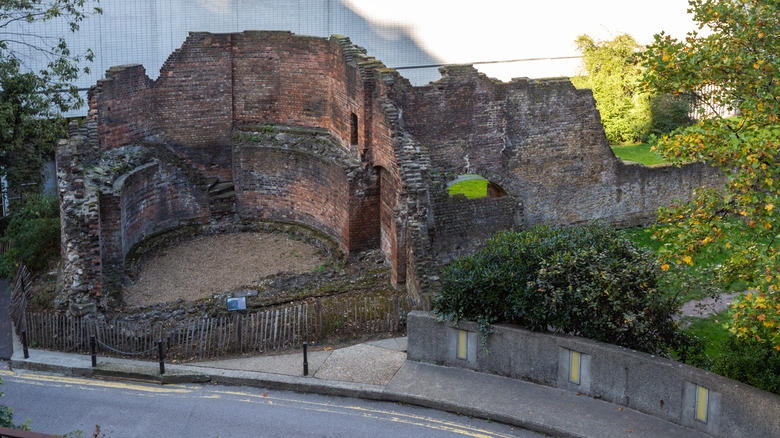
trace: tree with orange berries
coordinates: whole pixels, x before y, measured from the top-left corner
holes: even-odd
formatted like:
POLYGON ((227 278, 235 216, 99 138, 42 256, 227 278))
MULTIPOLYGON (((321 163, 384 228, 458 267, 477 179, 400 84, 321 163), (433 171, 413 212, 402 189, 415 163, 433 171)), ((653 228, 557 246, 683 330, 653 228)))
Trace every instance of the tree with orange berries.
POLYGON ((695 200, 687 204, 661 209, 659 219, 664 226, 657 229, 656 236, 667 244, 660 253, 667 263, 692 264, 692 255, 710 251, 728 251, 730 258, 717 269, 724 279, 741 279, 756 285, 755 291, 744 295, 735 302, 730 329, 738 338, 780 349, 780 215, 780 162, 778 158, 780 140, 780 3, 775 0, 689 0, 690 10, 700 29, 681 40, 660 33, 641 56, 647 71, 643 81, 649 91, 687 95, 696 100, 700 105, 731 109, 738 113, 738 117, 724 118, 715 111, 707 112, 696 124, 655 140, 654 147, 667 159, 676 163, 703 161, 717 167, 724 175, 725 185, 718 189, 697 189, 695 200))

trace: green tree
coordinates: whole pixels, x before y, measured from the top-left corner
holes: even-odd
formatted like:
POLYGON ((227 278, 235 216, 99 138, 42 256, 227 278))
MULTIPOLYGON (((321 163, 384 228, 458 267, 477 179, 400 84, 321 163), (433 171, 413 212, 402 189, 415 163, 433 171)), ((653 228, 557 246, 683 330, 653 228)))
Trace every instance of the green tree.
POLYGON ((635 143, 648 140, 649 135, 664 135, 682 126, 687 126, 694 123, 690 116, 691 103, 687 97, 665 93, 651 93, 641 86, 645 68, 637 61, 637 55, 644 50, 629 34, 622 34, 608 41, 596 41, 588 35, 580 35, 576 41, 577 48, 583 55, 582 71, 586 74, 570 78, 577 88, 590 88, 593 92, 608 141, 612 144, 635 143))
POLYGON ((4 236, 0 241, 8 245, 6 252, 0 255, 0 277, 10 281, 15 275, 19 261, 24 262, 31 271, 40 272, 47 268, 50 260, 57 257, 59 252, 60 238, 59 201, 54 197, 33 193, 24 198, 24 203, 9 216, 9 222, 4 236))
POLYGON ((747 294, 736 304, 731 329, 739 338, 780 349, 780 236, 778 210, 780 198, 780 163, 777 158, 780 141, 780 83, 777 78, 780 71, 780 4, 775 0, 689 0, 690 11, 704 33, 692 32, 681 40, 660 33, 642 56, 646 67, 644 81, 650 91, 691 96, 701 105, 734 109, 741 114, 735 118, 723 118, 713 111, 691 126, 656 141, 655 148, 672 162, 703 161, 717 167, 725 177, 724 187, 717 189, 697 189, 693 202, 660 210, 659 219, 666 226, 658 229, 656 235, 668 243, 661 251, 668 263, 692 264, 691 255, 701 252, 728 251, 731 258, 720 266, 719 273, 725 278, 736 278, 756 283, 758 292, 747 294))
POLYGON ((647 132, 647 120, 649 116, 649 95, 641 89, 642 68, 634 62, 634 55, 644 49, 629 34, 622 34, 609 41, 596 41, 588 35, 580 35, 575 42, 579 51, 583 54, 582 68, 585 74, 571 78, 573 84, 579 88, 590 88, 593 92, 608 141, 613 144, 640 142, 647 132))
POLYGON ((0 174, 5 176, 11 189, 19 193, 31 182, 34 189, 40 185, 42 157, 53 150, 54 142, 66 134, 60 112, 77 108, 83 103, 73 82, 83 73, 88 73, 88 67, 80 68, 80 61, 92 60, 92 52, 75 55, 70 52, 63 37, 51 40, 29 31, 30 25, 36 22, 49 22, 53 20, 64 20, 73 32, 79 30, 79 23, 92 12, 101 13, 99 7, 87 12, 87 0, 0 0, 0 148, 0 174), (34 61, 24 53, 36 53, 34 61), (35 72, 32 65, 45 65, 35 72))

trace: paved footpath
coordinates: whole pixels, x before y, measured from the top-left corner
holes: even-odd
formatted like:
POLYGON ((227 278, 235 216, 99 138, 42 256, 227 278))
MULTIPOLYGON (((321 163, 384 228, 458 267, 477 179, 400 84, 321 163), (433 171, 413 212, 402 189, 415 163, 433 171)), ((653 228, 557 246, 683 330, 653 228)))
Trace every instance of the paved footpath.
POLYGON ((572 392, 489 374, 410 361, 406 360, 406 338, 400 338, 371 342, 334 350, 310 351, 308 357, 309 376, 303 376, 303 352, 272 356, 260 356, 182 364, 166 364, 164 376, 160 377, 158 363, 99 357, 97 367, 92 369, 90 356, 31 349, 29 360, 24 358, 17 338, 10 366, 16 372, 36 371, 86 377, 142 380, 166 383, 208 382, 216 384, 240 385, 407 403, 494 420, 558 437, 702 437, 706 435, 618 405, 579 395, 572 392))

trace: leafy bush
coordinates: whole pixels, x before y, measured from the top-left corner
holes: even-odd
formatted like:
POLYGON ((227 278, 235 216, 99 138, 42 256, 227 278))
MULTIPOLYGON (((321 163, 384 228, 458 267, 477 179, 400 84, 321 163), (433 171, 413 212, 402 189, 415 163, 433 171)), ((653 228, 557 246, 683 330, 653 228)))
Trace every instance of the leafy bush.
POLYGON ((10 245, 7 251, 0 258, 0 277, 8 279, 12 278, 16 271, 19 260, 23 261, 31 271, 39 271, 46 268, 48 261, 59 253, 60 237, 59 205, 57 198, 53 197, 31 194, 25 200, 24 204, 19 210, 12 213, 4 236, 1 240, 10 245))
POLYGON ((614 229, 601 225, 590 225, 555 229, 540 227, 521 233, 506 231, 498 233, 483 250, 450 264, 443 269, 441 293, 434 302, 434 311, 442 317, 456 322, 461 319, 477 321, 485 332, 490 324, 503 322, 519 324, 535 330, 572 334, 656 354, 673 354, 683 360, 689 360, 702 350, 698 341, 682 333, 672 318, 678 307, 673 299, 664 297, 658 290, 656 277, 659 269, 650 253, 639 248, 614 229))
POLYGON ((713 359, 711 371, 724 376, 776 394, 780 395, 780 351, 765 343, 754 342, 731 336, 722 345, 723 352, 713 359))
POLYGON ((650 117, 647 135, 645 140, 651 135, 661 136, 666 135, 679 128, 692 125, 695 121, 690 115, 691 107, 690 98, 682 95, 664 94, 657 94, 651 96, 649 100, 650 113, 650 117))

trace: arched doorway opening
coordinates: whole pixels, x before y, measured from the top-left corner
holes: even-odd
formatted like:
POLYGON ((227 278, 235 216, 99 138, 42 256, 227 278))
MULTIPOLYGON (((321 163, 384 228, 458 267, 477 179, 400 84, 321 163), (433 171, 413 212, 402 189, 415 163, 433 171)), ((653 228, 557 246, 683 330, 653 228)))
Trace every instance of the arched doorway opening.
POLYGON ((476 174, 461 174, 455 179, 447 184, 447 188, 451 197, 460 194, 465 196, 470 199, 484 197, 499 198, 507 195, 507 192, 498 184, 476 174))

